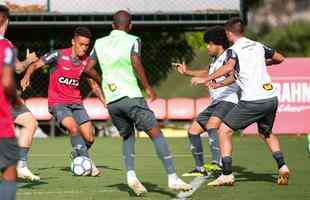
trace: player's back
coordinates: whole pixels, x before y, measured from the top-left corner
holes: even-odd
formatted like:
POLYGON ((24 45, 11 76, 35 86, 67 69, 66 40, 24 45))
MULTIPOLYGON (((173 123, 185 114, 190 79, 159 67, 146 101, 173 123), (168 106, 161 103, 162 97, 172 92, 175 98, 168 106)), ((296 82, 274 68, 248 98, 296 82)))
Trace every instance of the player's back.
MULTIPOLYGON (((0 82, 0 120, 0 138, 8 138, 15 137, 14 131, 13 128, 13 121, 12 116, 10 110, 10 103, 8 98, 5 94, 4 92, 4 88, 1 80, 0 82)), ((13 46, 8 40, 4 38, 0 38, 0 81, 3 77, 3 70, 5 66, 5 63, 10 62, 9 60, 13 60, 14 58, 13 46)))
POLYGON ((271 84, 271 79, 267 71, 265 60, 265 52, 264 47, 261 43, 245 38, 241 38, 230 48, 237 54, 236 61, 236 65, 235 70, 238 84, 242 90, 241 100, 249 101, 272 98, 276 96, 274 89, 271 84))
POLYGON ((101 68, 103 80, 102 83, 103 89, 106 96, 107 102, 114 101, 125 96, 132 97, 142 97, 142 94, 138 85, 133 66, 132 67, 131 57, 135 44, 139 38, 135 36, 129 34, 124 31, 117 30, 113 30, 110 35, 96 40, 94 48, 96 52, 97 58, 101 68))

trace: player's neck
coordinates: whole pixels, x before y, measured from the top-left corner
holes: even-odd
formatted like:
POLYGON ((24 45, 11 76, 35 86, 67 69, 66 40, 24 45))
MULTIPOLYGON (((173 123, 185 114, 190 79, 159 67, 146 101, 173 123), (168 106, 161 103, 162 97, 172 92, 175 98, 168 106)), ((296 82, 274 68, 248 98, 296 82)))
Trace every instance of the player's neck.
POLYGON ((221 56, 224 52, 226 50, 222 48, 221 48, 216 56, 217 57, 221 56))

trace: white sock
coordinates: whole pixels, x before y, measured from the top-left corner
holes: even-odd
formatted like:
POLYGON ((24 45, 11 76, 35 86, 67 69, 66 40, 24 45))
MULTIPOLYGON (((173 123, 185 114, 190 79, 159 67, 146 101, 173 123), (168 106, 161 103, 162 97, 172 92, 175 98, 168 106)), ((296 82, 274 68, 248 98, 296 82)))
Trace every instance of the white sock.
POLYGON ((171 173, 173 174, 168 174, 168 182, 174 181, 178 179, 178 177, 176 173, 171 173))
POLYGON ((129 182, 133 180, 137 179, 135 171, 131 170, 129 171, 127 171, 127 181, 129 182))

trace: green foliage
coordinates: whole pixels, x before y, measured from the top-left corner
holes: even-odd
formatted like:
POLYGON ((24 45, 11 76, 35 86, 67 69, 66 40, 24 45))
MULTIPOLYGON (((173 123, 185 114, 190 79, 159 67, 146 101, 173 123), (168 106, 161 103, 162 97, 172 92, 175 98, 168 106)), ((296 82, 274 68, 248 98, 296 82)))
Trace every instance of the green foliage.
POLYGON ((272 29, 269 33, 265 34, 260 34, 258 37, 259 40, 264 42, 264 43, 269 45, 281 52, 287 56, 293 57, 300 56, 310 56, 310 26, 309 22, 296 22, 289 24, 287 27, 277 28, 272 29))

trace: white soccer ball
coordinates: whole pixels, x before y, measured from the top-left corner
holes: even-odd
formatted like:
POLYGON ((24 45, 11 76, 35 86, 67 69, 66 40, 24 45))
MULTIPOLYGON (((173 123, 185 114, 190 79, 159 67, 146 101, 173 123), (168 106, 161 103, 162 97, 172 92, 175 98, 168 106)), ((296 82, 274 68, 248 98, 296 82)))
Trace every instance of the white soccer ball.
POLYGON ((87 157, 83 156, 79 156, 75 158, 74 158, 72 162, 71 163, 71 167, 70 167, 73 174, 79 176, 86 176, 90 174, 92 170, 92 160, 87 157))

